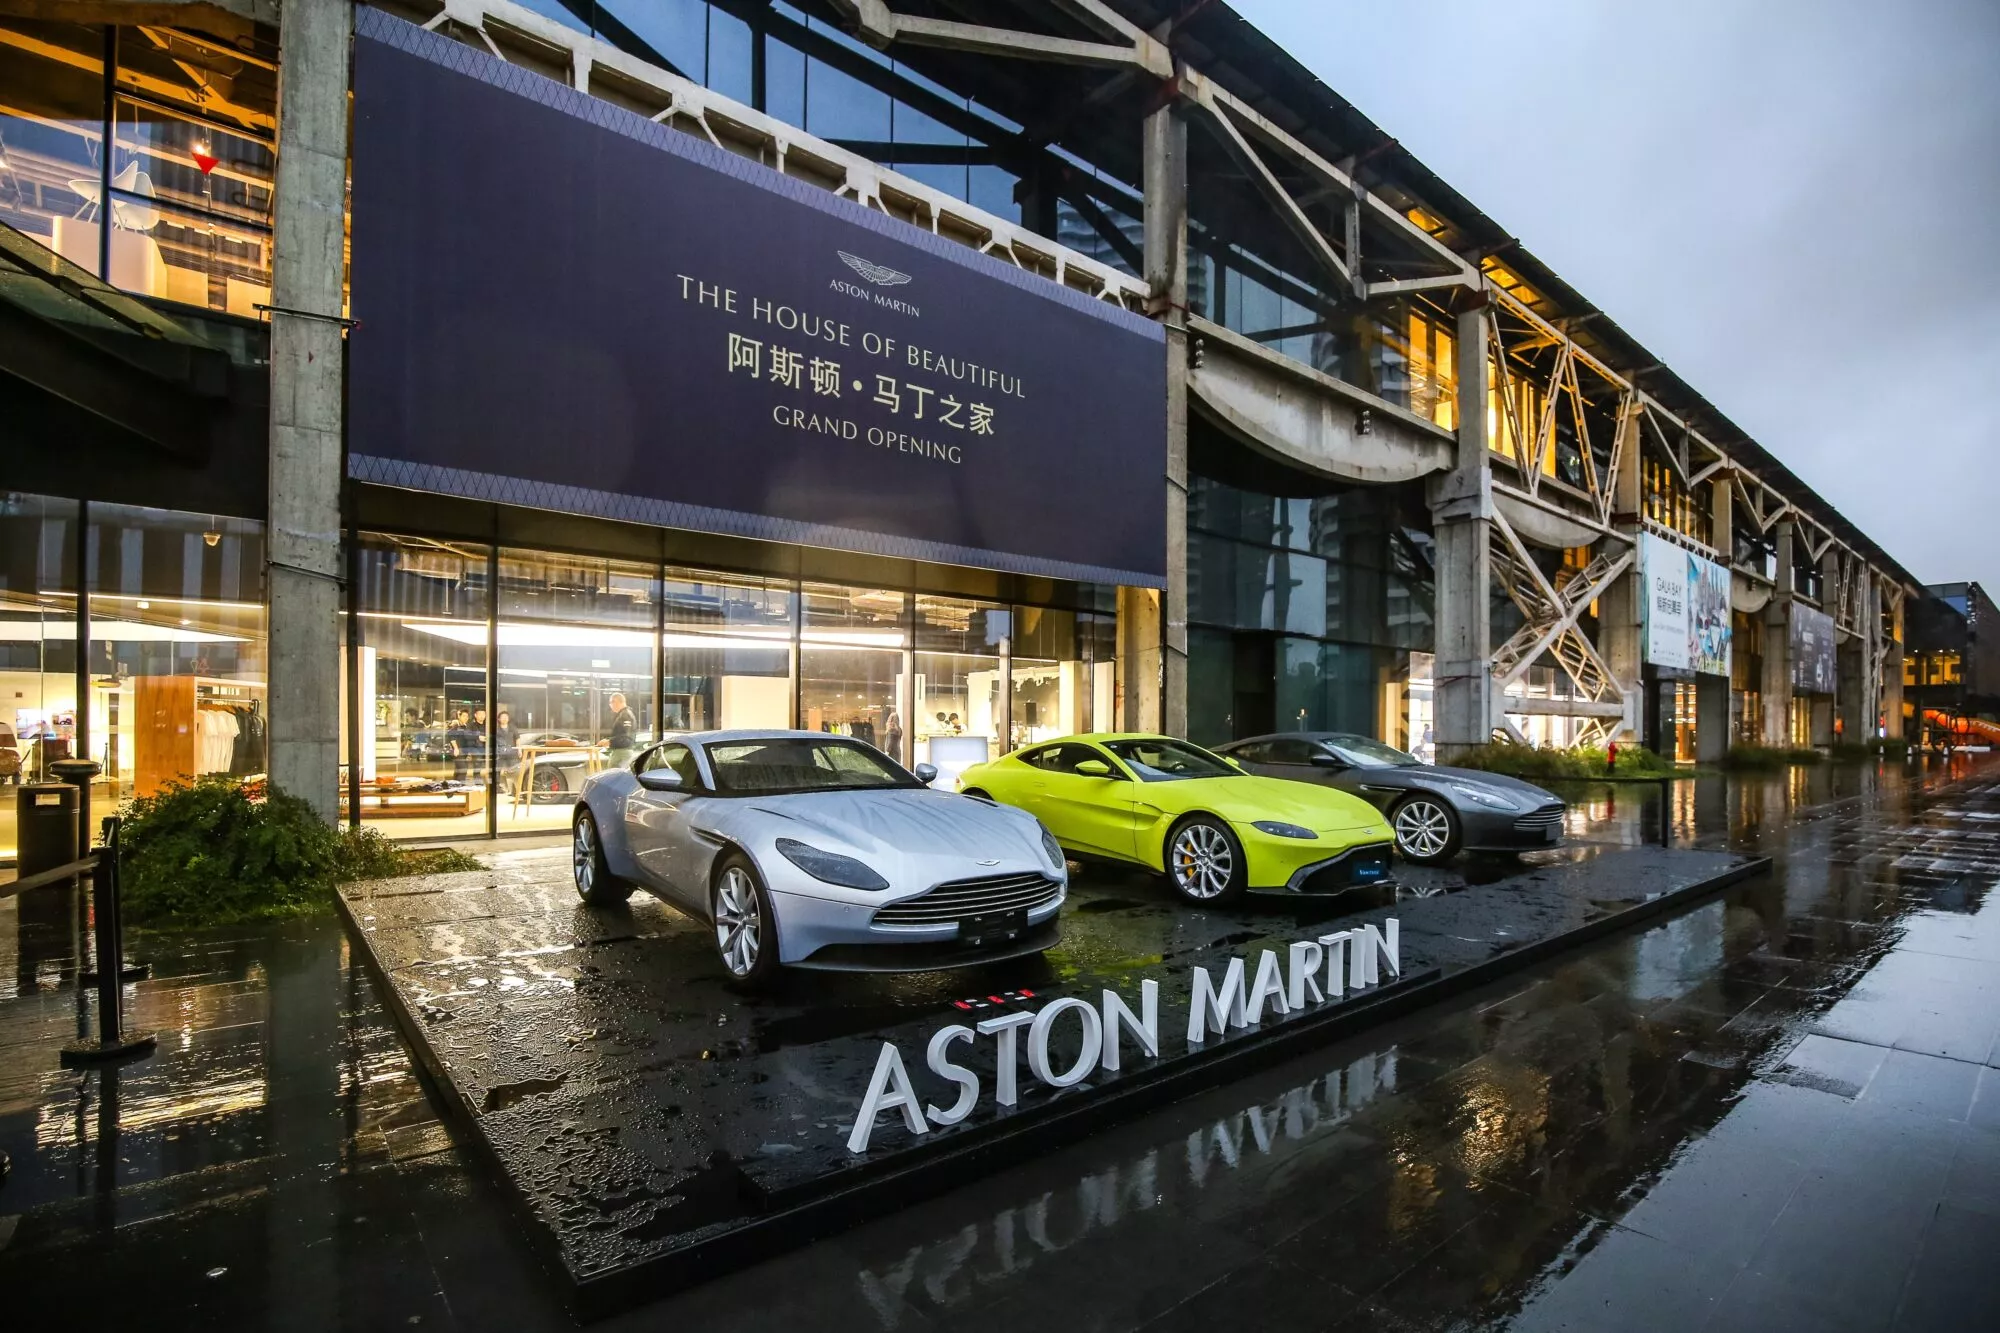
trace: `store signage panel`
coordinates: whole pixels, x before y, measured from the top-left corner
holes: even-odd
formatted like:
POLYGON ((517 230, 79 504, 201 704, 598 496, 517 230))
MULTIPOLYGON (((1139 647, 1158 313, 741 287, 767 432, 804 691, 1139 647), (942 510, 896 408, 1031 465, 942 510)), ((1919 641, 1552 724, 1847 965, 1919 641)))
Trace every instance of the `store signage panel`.
POLYGON ((1650 532, 1640 535, 1642 575, 1646 594, 1644 613, 1645 660, 1651 665, 1724 675, 1730 673, 1733 631, 1730 571, 1650 532))
POLYGON ((1165 571, 1165 342, 1157 324, 379 12, 357 11, 350 368, 350 471, 369 480, 674 526, 1102 581, 1163 583, 1165 571))
POLYGON ((1793 689, 1806 693, 1830 695, 1835 692, 1836 655, 1837 642, 1835 622, 1830 615, 1794 600, 1790 609, 1790 639, 1793 689))

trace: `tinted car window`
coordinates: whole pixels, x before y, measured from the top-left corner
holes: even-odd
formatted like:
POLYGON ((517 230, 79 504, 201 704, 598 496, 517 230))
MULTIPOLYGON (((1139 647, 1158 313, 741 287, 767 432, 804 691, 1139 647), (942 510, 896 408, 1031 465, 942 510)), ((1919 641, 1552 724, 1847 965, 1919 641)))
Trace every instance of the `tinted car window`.
POLYGON ((1201 778, 1242 776, 1241 770, 1188 743, 1163 738, 1157 739, 1111 741, 1106 747, 1130 767, 1142 781, 1166 781, 1201 778))
POLYGON ((687 745, 675 743, 659 746, 648 753, 640 763, 640 771, 669 769, 677 774, 685 785, 692 787, 701 785, 699 770, 691 750, 687 745))
POLYGON ((1078 765, 1089 760, 1094 760, 1112 767, 1104 754, 1089 745, 1071 742, 1052 745, 1023 756, 1023 761, 1045 771, 1061 773, 1074 773, 1078 765))
POLYGON ((1261 762, 1296 765, 1309 765, 1320 748, 1314 742, 1287 739, 1269 742, 1266 747, 1267 755, 1261 762))
POLYGON ((836 738, 787 737, 709 744, 707 752, 717 791, 725 794, 766 795, 817 790, 910 787, 922 786, 915 777, 873 747, 836 738))
POLYGON ((1273 749, 1272 743, 1259 741, 1233 745, 1217 752, 1227 757, 1244 762, 1257 763, 1275 762, 1271 757, 1273 749))

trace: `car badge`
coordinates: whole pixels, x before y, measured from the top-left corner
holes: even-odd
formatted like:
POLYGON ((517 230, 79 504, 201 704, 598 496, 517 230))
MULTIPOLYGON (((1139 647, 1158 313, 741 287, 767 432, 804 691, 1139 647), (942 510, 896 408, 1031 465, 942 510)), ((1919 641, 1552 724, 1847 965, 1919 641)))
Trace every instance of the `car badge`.
POLYGON ((872 283, 882 286, 892 286, 906 284, 912 281, 912 276, 887 266, 876 264, 864 258, 845 251, 836 250, 838 257, 857 274, 872 283))
POLYGON ((998 859, 990 859, 988 860, 979 860, 975 863, 984 867, 996 866, 1000 863, 998 859))

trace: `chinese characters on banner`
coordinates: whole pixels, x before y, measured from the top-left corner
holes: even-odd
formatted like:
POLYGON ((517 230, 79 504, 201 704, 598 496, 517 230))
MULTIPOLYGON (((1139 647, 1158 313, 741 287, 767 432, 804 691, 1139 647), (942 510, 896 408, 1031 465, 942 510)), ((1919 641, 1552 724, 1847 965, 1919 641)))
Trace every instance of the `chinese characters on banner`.
POLYGON ((1645 660, 1652 665, 1727 676, 1731 668, 1733 626, 1730 573, 1727 569, 1650 532, 1640 536, 1644 594, 1645 660))

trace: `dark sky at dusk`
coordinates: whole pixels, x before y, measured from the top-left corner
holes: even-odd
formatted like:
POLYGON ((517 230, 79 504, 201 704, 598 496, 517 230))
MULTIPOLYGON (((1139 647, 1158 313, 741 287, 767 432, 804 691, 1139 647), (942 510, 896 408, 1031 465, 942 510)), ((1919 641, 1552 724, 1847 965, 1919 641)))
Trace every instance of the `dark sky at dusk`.
POLYGON ((1670 5, 1574 0, 1434 0, 1414 5, 1344 0, 1232 0, 1237 8, 1600 307, 1927 583, 1970 578, 2000 592, 2000 0, 1680 0, 1670 5))

